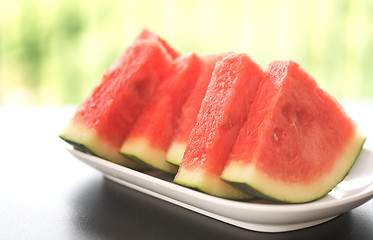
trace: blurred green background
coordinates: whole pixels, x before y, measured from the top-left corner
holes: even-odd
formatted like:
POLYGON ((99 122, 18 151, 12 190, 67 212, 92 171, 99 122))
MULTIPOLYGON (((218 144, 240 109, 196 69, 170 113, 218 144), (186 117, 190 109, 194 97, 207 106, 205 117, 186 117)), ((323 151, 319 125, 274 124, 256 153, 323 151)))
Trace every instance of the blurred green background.
POLYGON ((193 50, 200 54, 216 53, 229 51, 244 52, 249 55, 264 68, 270 61, 292 59, 298 62, 317 80, 321 87, 340 99, 352 98, 356 99, 373 98, 373 0, 308 0, 265 0, 261 1, 243 0, 183 0, 179 1, 165 0, 152 1, 140 0, 118 0, 100 1, 78 0, 22 0, 14 1, 0 0, 0 105, 29 104, 77 104, 98 84, 104 71, 141 31, 145 27, 157 33, 183 54, 193 50))

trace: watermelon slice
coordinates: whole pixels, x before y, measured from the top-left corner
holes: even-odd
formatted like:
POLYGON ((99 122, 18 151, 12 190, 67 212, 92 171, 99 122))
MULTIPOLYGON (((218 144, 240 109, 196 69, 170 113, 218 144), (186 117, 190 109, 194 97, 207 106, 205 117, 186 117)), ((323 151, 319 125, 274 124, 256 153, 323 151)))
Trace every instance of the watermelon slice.
POLYGON ((165 47, 164 42, 160 41, 156 35, 146 31, 147 36, 144 36, 144 32, 138 37, 104 74, 101 82, 85 100, 78 107, 74 116, 60 134, 61 138, 83 150, 119 164, 138 169, 145 168, 129 160, 119 154, 120 147, 142 110, 166 75, 173 61, 172 58, 176 52, 170 50, 169 46, 165 47))
POLYGON ((319 88, 316 82, 296 63, 292 61, 275 61, 269 65, 266 79, 251 107, 247 121, 241 131, 230 156, 221 178, 239 189, 256 196, 287 202, 295 203, 312 201, 325 195, 337 185, 347 174, 357 158, 362 148, 365 138, 359 131, 356 125, 347 115, 335 99, 319 88))
POLYGON ((173 48, 163 39, 156 34, 151 31, 150 31, 147 29, 143 29, 143 30, 136 39, 136 40, 140 40, 145 39, 152 40, 150 39, 160 42, 167 51, 167 52, 173 59, 177 58, 180 54, 173 48))
POLYGON ((262 79, 264 74, 260 67, 255 63, 245 54, 232 54, 217 62, 199 112, 196 124, 192 130, 190 135, 185 153, 174 181, 177 183, 195 188, 207 193, 217 196, 234 199, 246 199, 251 197, 241 192, 219 179, 223 170, 228 156, 240 130, 246 119, 249 105, 254 97, 259 84, 262 79))
POLYGON ((191 53, 179 57, 175 61, 171 68, 169 75, 160 86, 154 96, 147 105, 120 149, 120 153, 127 157, 136 161, 145 163, 158 169, 171 173, 176 173, 177 167, 166 162, 166 153, 173 138, 175 129, 181 112, 182 107, 194 86, 199 75, 201 60, 195 53, 191 53))
POLYGON ((201 104, 206 92, 208 85, 210 81, 212 72, 214 69, 216 62, 221 59, 224 55, 207 55, 202 58, 202 63, 200 75, 194 88, 183 107, 180 119, 178 123, 177 129, 175 131, 175 136, 167 152, 166 159, 168 162, 178 166, 181 161, 185 151, 189 135, 191 131, 195 124, 196 120, 201 104))

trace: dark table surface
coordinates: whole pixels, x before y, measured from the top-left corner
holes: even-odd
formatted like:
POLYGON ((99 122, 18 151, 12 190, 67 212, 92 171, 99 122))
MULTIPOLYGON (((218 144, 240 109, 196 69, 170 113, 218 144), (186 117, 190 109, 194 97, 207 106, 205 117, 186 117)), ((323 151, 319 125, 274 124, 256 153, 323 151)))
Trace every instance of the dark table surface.
MULTIPOLYGON (((306 229, 282 233, 263 233, 251 231, 232 226, 125 187, 104 178, 101 173, 77 160, 64 149, 64 145, 57 135, 73 112, 73 107, 0 107, 0 239, 260 239, 360 239, 373 239, 373 200, 328 222, 306 229)), ((373 100, 368 101, 343 101, 346 110, 368 136, 366 147, 373 148, 373 144, 369 136, 373 136, 373 100)))

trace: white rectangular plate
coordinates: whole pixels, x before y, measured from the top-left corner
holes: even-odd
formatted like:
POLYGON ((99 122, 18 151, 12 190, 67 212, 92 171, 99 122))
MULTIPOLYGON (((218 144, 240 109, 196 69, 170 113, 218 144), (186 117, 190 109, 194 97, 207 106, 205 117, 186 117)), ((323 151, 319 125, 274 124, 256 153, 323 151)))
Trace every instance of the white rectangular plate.
POLYGON ((300 204, 286 204, 263 200, 253 200, 245 202, 224 199, 216 197, 181 186, 173 183, 170 175, 157 171, 139 172, 113 163, 86 153, 71 148, 67 148, 75 157, 101 172, 109 179, 123 185, 171 203, 230 224, 247 229, 264 232, 282 232, 305 228, 325 222, 343 213, 353 209, 369 201, 373 196, 373 151, 364 148, 352 169, 343 181, 324 197, 316 201, 300 204))

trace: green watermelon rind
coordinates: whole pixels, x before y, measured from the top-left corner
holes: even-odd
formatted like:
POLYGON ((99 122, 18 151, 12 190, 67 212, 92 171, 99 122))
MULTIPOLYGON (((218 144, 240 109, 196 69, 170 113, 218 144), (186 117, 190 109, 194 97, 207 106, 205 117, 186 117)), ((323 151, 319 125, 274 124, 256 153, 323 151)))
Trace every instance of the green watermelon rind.
MULTIPOLYGON (((120 152, 121 155, 127 158, 136 163, 146 166, 150 167, 157 170, 162 170, 158 168, 149 164, 143 160, 143 159, 138 156, 134 154, 129 154, 120 152)), ((162 171, 165 173, 169 173, 170 172, 162 171)))
MULTIPOLYGON (((270 193, 267 193, 259 187, 252 186, 252 185, 244 181, 231 180, 228 175, 224 170, 221 179, 221 180, 238 189, 242 191, 257 197, 271 200, 289 203, 304 203, 314 201, 319 199, 325 196, 332 190, 341 182, 343 181, 350 171, 354 165, 360 154, 363 148, 364 143, 367 138, 359 133, 358 133, 355 139, 356 142, 360 142, 359 145, 356 143, 359 147, 358 147, 353 159, 350 164, 346 171, 341 176, 338 180, 336 180, 334 185, 319 194, 312 197, 303 198, 295 199, 284 197, 280 197, 274 196, 270 193)), ((355 145, 352 142, 351 146, 355 145)), ((231 170, 226 169, 230 172, 231 170)))
MULTIPOLYGON (((146 166, 148 166, 154 169, 163 171, 164 172, 169 174, 173 174, 174 176, 175 172, 173 171, 167 171, 158 167, 155 165, 153 165, 146 161, 142 158, 135 154, 132 154, 120 152, 121 155, 127 158, 136 163, 146 166)), ((177 165, 172 165, 175 166, 177 165)))
POLYGON ((102 158, 102 156, 100 156, 97 154, 96 154, 91 150, 84 144, 70 140, 68 138, 61 136, 59 136, 60 138, 69 144, 73 146, 75 150, 76 150, 86 153, 102 158))
MULTIPOLYGON (((123 164, 123 162, 116 161, 108 159, 101 155, 96 153, 84 144, 70 140, 69 139, 62 136, 59 136, 60 138, 72 146, 73 146, 74 149, 81 152, 87 153, 94 156, 120 165, 136 170, 147 170, 146 166, 142 167, 136 165, 136 166, 131 165, 133 164, 123 164)), ((131 158, 130 160, 132 160, 131 158)), ((142 163, 141 165, 143 165, 142 163)))
POLYGON ((175 142, 173 142, 169 148, 166 155, 166 161, 171 164, 175 166, 179 166, 182 160, 186 147, 187 143, 175 142))
POLYGON ((224 198, 234 200, 244 201, 253 199, 254 197, 237 189, 222 181, 218 178, 211 177, 205 174, 200 171, 195 169, 191 170, 186 169, 180 170, 180 168, 178 174, 175 176, 174 181, 176 183, 199 191, 216 197, 224 198))
POLYGON ((63 140, 78 150, 98 157, 123 166, 136 170, 147 170, 147 167, 143 165, 140 165, 120 155, 117 150, 112 147, 102 139, 100 138, 95 130, 90 129, 83 124, 73 120, 70 121, 61 132, 58 136, 63 140))
POLYGON ((139 137, 135 137, 131 138, 128 138, 123 144, 119 152, 122 155, 127 158, 128 158, 137 163, 141 163, 143 165, 149 166, 155 169, 160 170, 164 172, 172 174, 176 174, 178 169, 177 167, 167 162, 165 156, 166 156, 166 152, 162 150, 152 146, 145 138, 139 137))

